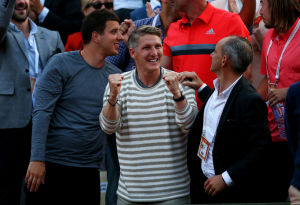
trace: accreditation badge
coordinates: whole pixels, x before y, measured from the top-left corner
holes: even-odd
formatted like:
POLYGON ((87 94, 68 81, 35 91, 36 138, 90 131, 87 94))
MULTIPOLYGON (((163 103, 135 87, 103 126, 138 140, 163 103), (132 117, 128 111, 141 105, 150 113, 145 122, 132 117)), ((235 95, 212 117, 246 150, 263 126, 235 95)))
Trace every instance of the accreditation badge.
POLYGON ((201 139, 198 151, 198 155, 197 153, 198 157, 199 157, 203 160, 206 161, 210 145, 210 144, 206 138, 205 137, 204 133, 202 133, 201 139))

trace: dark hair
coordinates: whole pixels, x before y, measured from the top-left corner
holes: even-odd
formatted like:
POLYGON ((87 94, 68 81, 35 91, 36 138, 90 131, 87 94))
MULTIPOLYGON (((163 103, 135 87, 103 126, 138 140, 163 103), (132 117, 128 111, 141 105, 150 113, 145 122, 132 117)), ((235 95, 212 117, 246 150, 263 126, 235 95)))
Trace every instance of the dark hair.
POLYGON ((92 32, 96 31, 97 32, 100 34, 103 34, 106 27, 106 22, 109 21, 115 21, 119 22, 119 19, 116 14, 113 13, 104 9, 102 10, 98 10, 94 11, 84 18, 81 28, 81 32, 84 44, 88 44, 91 40, 92 34, 92 32))
POLYGON ((138 45, 138 41, 140 37, 148 34, 153 35, 155 35, 161 38, 161 30, 159 28, 147 25, 145 25, 138 28, 134 31, 132 33, 129 37, 128 41, 129 47, 130 48, 136 48, 138 45))
POLYGON ((226 55, 228 56, 230 60, 230 64, 233 70, 236 74, 240 74, 244 73, 247 69, 247 68, 252 61, 253 59, 253 49, 249 41, 246 39, 242 37, 236 36, 230 36, 228 40, 223 43, 222 48, 222 55, 226 55))
POLYGON ((289 29, 294 23, 298 16, 299 18, 300 16, 300 7, 298 1, 299 0, 268 0, 269 7, 271 14, 271 21, 274 28, 277 33, 284 33, 288 31, 289 29))

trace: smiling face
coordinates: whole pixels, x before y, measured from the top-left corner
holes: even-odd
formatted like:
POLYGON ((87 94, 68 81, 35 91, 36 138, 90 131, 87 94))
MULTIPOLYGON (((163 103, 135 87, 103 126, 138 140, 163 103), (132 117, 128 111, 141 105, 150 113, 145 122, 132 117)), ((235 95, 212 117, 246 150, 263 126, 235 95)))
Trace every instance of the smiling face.
POLYGON ((101 39, 99 40, 102 50, 105 52, 106 56, 109 56, 118 54, 119 45, 121 40, 123 40, 123 38, 119 30, 119 23, 116 21, 108 21, 107 20, 105 29, 103 33, 104 34, 99 34, 101 39))
POLYGON ((29 14, 29 0, 16 0, 15 7, 13 13, 12 20, 16 21, 17 22, 24 22, 27 18, 29 14))
POLYGON ((134 48, 130 48, 130 52, 131 56, 135 61, 136 65, 138 69, 148 73, 155 72, 160 72, 160 68, 162 55, 162 45, 161 38, 156 35, 146 34, 147 35, 140 36, 138 40, 138 46, 134 48))

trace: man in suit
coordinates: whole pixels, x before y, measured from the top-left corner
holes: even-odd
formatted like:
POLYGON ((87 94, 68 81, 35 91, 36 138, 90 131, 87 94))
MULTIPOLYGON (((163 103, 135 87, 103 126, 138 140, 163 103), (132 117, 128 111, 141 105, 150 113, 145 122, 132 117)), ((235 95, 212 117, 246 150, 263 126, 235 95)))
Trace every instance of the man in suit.
POLYGON ((213 90, 201 82, 195 73, 182 73, 181 81, 185 84, 198 89, 198 96, 204 103, 199 113, 189 134, 188 143, 188 165, 191 178, 191 197, 192 203, 219 203, 261 201, 263 199, 259 192, 262 182, 259 177, 264 174, 265 169, 262 163, 265 156, 265 151, 271 139, 267 118, 267 108, 264 102, 247 80, 243 77, 243 73, 251 62, 253 57, 253 51, 251 45, 246 39, 235 36, 229 36, 219 41, 211 55, 212 59, 212 64, 210 70, 218 76, 214 81, 215 90, 213 90))
POLYGON ((83 18, 83 14, 81 10, 81 0, 30 0, 30 4, 32 13, 31 13, 36 19, 39 24, 40 25, 51 30, 55 30, 59 32, 64 43, 66 42, 68 35, 80 31, 81 23, 83 18))
POLYGON ((34 86, 49 58, 56 53, 62 51, 64 48, 58 33, 37 26, 28 18, 29 6, 29 0, 0 0, 0 97, 0 175, 1 179, 0 194, 0 204, 18 204, 20 199, 21 186, 27 163, 26 158, 29 154, 30 150, 31 121, 31 117, 34 97, 33 92, 34 86))

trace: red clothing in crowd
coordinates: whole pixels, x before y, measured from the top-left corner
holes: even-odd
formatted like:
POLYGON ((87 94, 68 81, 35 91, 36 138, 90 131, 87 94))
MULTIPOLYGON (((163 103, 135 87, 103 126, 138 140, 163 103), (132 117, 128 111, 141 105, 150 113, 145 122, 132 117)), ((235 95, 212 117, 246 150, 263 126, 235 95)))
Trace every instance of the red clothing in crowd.
MULTIPOLYGON (((210 71, 212 60, 210 53, 214 51, 216 45, 219 40, 230 35, 236 35, 245 37, 250 41, 250 35, 248 30, 241 19, 239 15, 216 8, 207 2, 207 6, 200 16, 195 19, 191 25, 188 20, 186 15, 181 19, 176 22, 171 24, 168 31, 167 36, 164 40, 163 51, 164 55, 172 58, 173 70, 177 72, 190 71, 194 71, 201 79, 205 83, 213 89, 213 81, 216 77, 216 75, 210 71)), ((200 100, 197 105, 201 105, 200 100)))
POLYGON ((66 51, 82 50, 84 46, 82 37, 81 32, 78 32, 74 33, 68 36, 68 37, 65 47, 65 51, 68 52, 66 51))
MULTIPOLYGON (((263 75, 267 75, 267 68, 269 73, 271 83, 275 83, 275 77, 280 56, 285 45, 290 35, 294 29, 299 20, 299 17, 289 31, 283 34, 277 34, 273 29, 269 29, 265 35, 262 48, 261 64, 260 71, 263 75), (267 61, 268 65, 266 67, 266 56, 269 45, 271 40, 273 41, 272 45, 270 49, 267 61)), ((284 53, 280 66, 278 88, 286 88, 298 81, 300 81, 300 59, 299 61, 300 53, 300 28, 292 40, 289 44, 284 53)), ((273 113, 270 106, 268 112, 269 124, 273 141, 288 141, 285 139, 281 139, 279 135, 279 131, 275 122, 273 113)))

